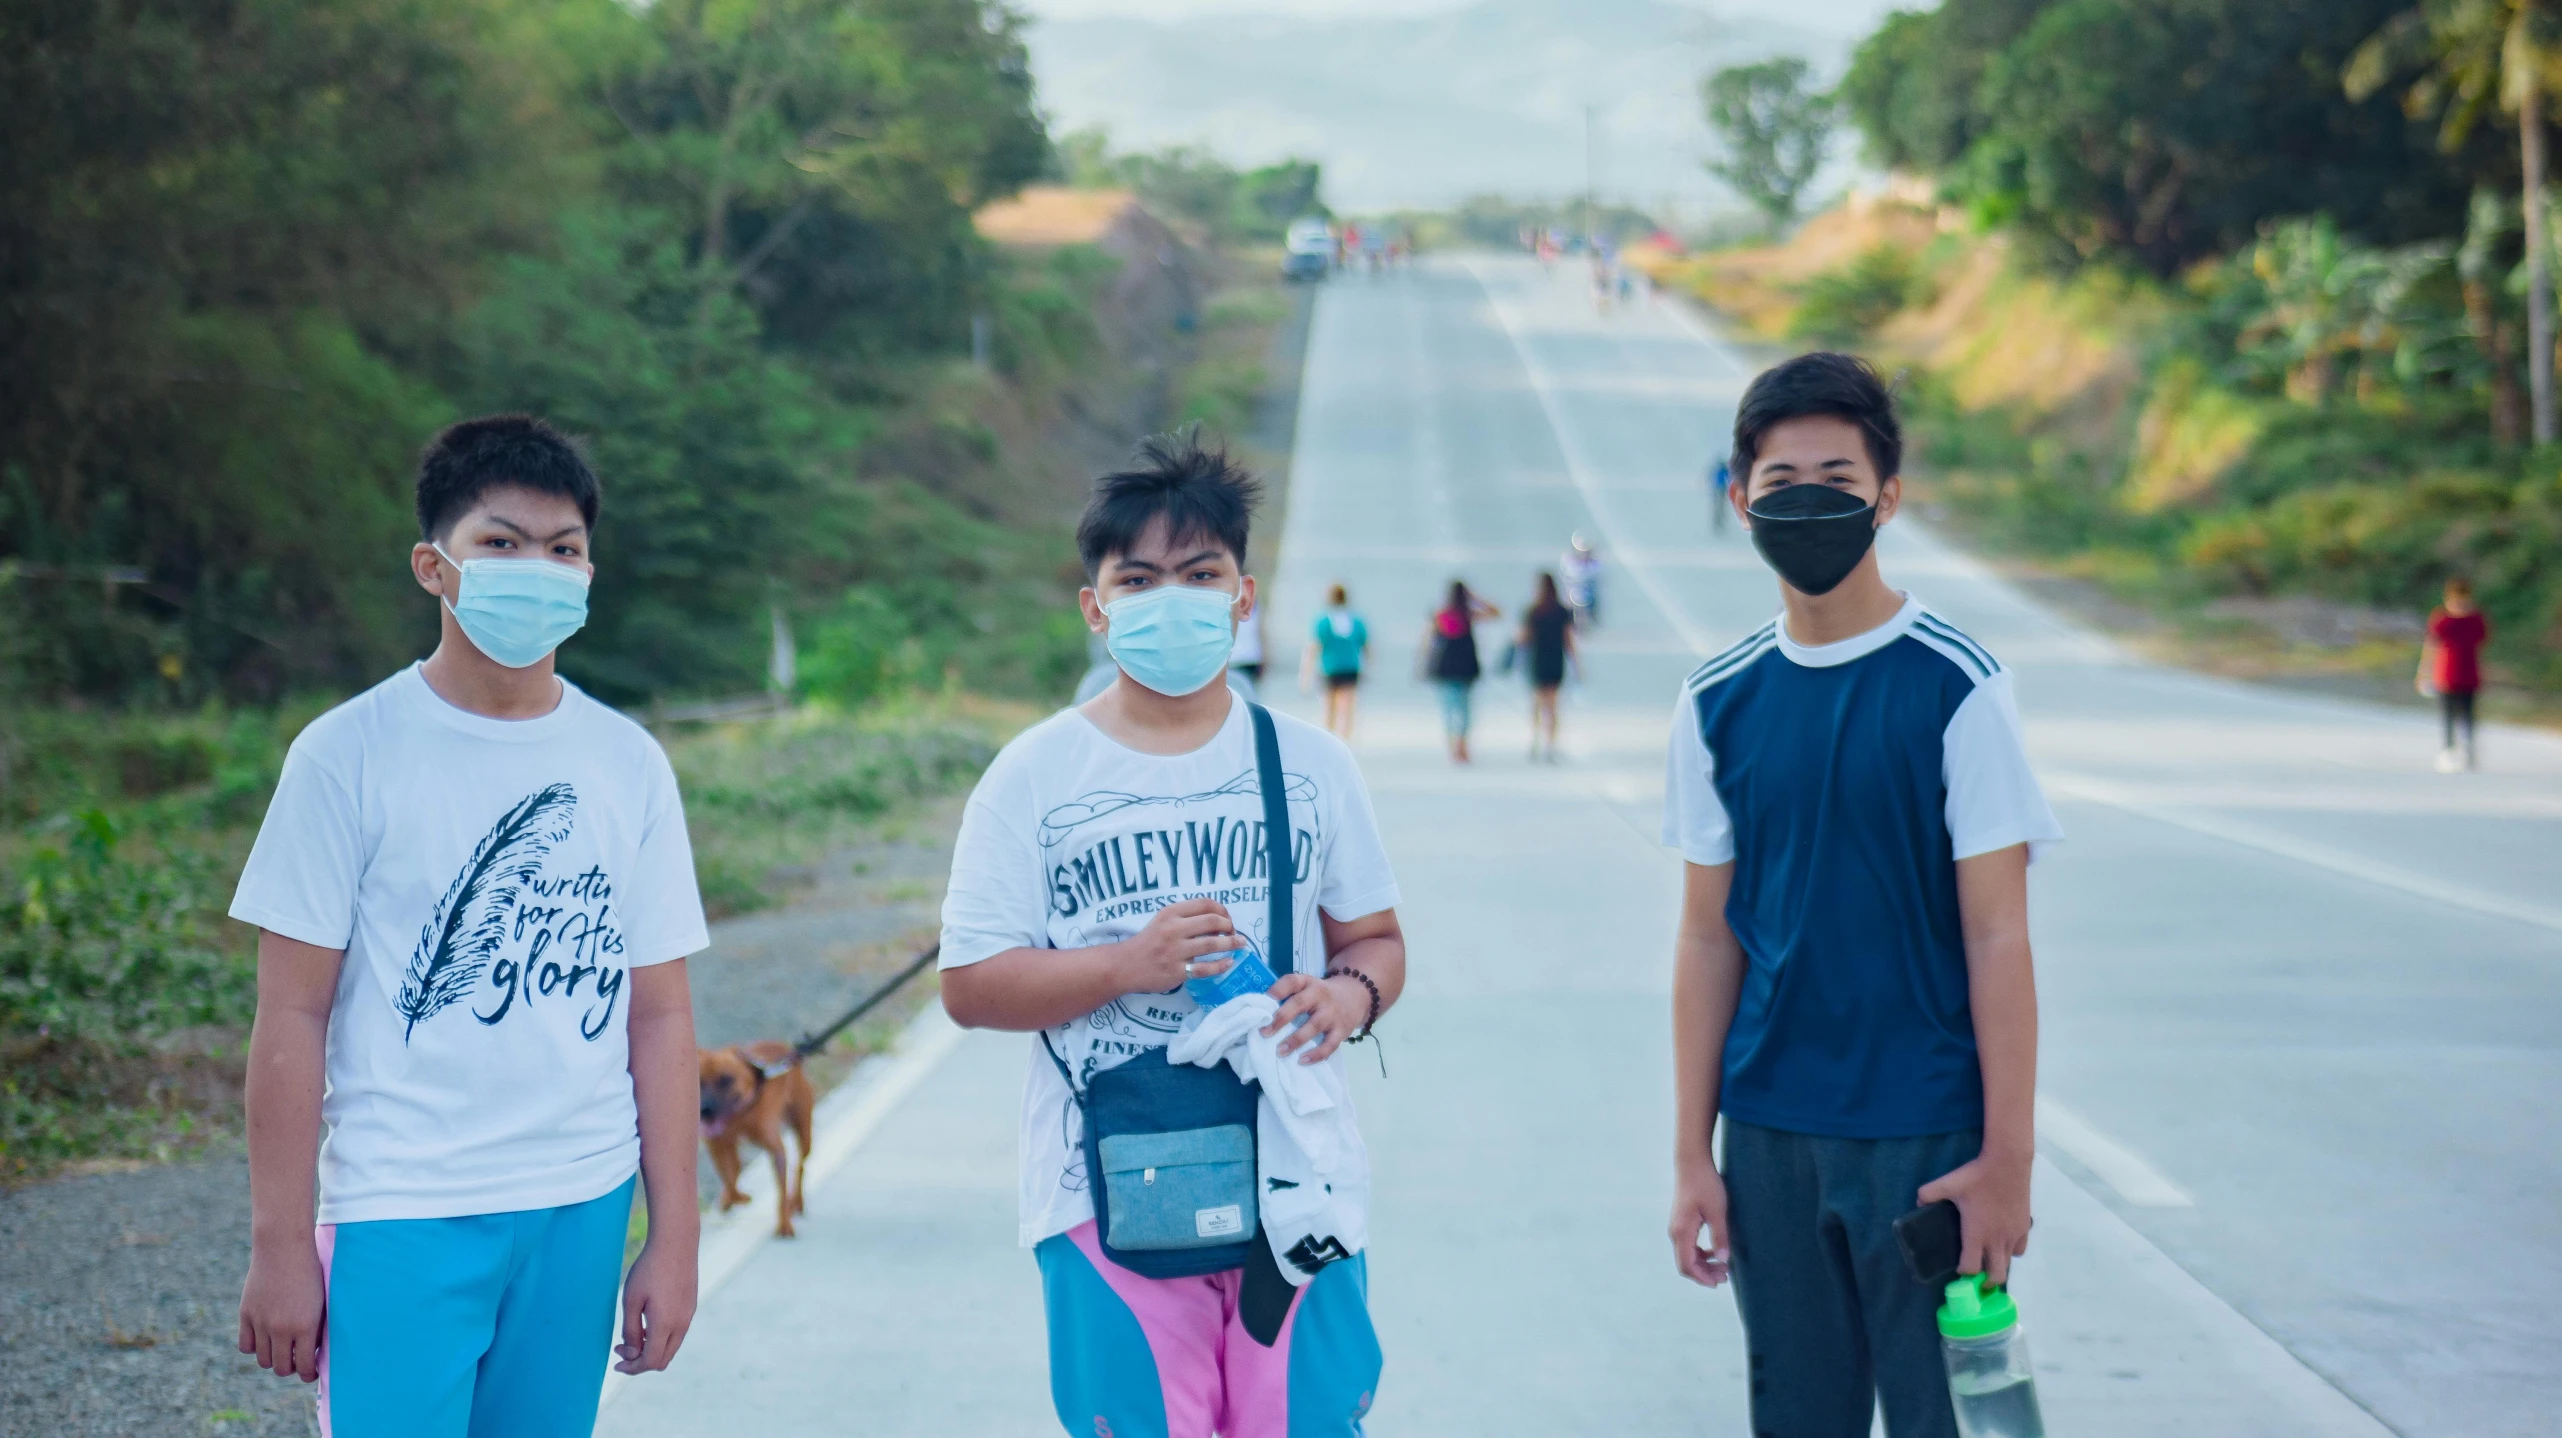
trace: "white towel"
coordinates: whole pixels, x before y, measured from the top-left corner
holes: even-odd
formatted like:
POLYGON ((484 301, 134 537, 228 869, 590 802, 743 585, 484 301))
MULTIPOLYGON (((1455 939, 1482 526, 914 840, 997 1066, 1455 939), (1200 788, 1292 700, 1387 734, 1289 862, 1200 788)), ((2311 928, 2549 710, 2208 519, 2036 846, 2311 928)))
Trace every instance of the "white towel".
POLYGON ((1226 1061, 1242 1081, 1258 1082, 1258 1190, 1262 1227, 1281 1272, 1293 1285, 1304 1285, 1323 1265, 1366 1249, 1367 1159, 1339 1062, 1308 1065, 1276 1051, 1283 1035, 1262 1034, 1280 1007, 1268 994, 1246 994, 1196 1017, 1167 1047, 1167 1062, 1212 1067, 1226 1061))

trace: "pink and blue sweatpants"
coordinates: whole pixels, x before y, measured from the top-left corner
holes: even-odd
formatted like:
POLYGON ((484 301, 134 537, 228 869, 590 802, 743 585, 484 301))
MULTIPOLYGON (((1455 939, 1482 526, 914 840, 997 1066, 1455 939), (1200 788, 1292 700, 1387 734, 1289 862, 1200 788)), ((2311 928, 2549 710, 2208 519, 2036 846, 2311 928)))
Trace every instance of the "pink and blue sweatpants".
POLYGON ((1053 1398, 1060 1419, 1071 1438, 1356 1438, 1374 1397, 1383 1358, 1366 1307, 1366 1256, 1330 1264, 1300 1290, 1274 1344, 1267 1349, 1248 1335, 1237 1312, 1242 1269, 1189 1278, 1153 1279, 1129 1271, 1103 1255, 1091 1221, 1040 1243, 1034 1252, 1044 1280, 1053 1398))

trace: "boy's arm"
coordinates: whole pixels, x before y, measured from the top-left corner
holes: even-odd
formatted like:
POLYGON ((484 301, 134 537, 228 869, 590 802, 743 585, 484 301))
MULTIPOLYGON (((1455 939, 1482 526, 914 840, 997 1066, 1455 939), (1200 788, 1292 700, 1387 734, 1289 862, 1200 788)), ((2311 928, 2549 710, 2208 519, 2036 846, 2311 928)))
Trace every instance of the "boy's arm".
POLYGON ((686 962, 681 958, 630 970, 632 995, 628 1026, 629 1062, 639 1123, 642 1181, 648 1204, 648 1235, 624 1285, 621 1342, 615 1347, 617 1371, 627 1374, 664 1370, 680 1347, 695 1311, 698 1292, 699 1225, 694 1150, 699 1097, 698 1063, 686 962))
POLYGON ((1281 976, 1270 991, 1281 1007, 1263 1032, 1274 1035, 1306 1015, 1310 1021, 1275 1047, 1283 1057, 1305 1045, 1302 1063, 1321 1063, 1372 1019, 1369 987, 1350 977, 1330 977, 1345 971, 1361 973, 1378 989, 1380 1016, 1384 1016, 1400 997, 1406 973, 1406 950, 1400 923, 1393 908, 1347 920, 1338 920, 1320 910, 1326 960, 1326 976, 1295 972, 1281 976))
POLYGON ((1139 933, 1115 943, 1066 950, 1026 947, 1005 950, 976 962, 946 968, 941 975, 942 1000, 949 1016, 962 1027, 1029 1032, 1055 1027, 1130 993, 1168 991, 1189 977, 1216 977, 1232 965, 1224 956, 1245 946, 1224 907, 1211 899, 1194 899, 1160 909, 1139 933))
POLYGON ((245 1095, 252 1209, 252 1255, 240 1305, 238 1347, 275 1375, 317 1381, 319 1343, 325 1316, 325 1284, 316 1246, 314 1197, 328 1026, 344 950, 322 948, 262 929, 258 946, 257 1003, 249 1051, 245 1095))
POLYGON ((1972 1017, 1984 1091, 1984 1139, 1979 1157, 1923 1187, 1917 1197, 1922 1204, 1953 1198, 1959 1206, 1962 1222, 1961 1273, 1985 1272, 1994 1284, 2006 1283, 2011 1259, 2025 1252, 2031 1225, 2030 1182, 2034 1156, 2034 1109, 2037 1048, 2037 1009, 2027 910, 2028 846, 2019 844, 1956 861, 1961 924, 1966 951, 1972 1017))
POLYGON ((1686 862, 1683 910, 1677 935, 1672 1000, 1676 1086, 1675 1197, 1669 1230, 1678 1272, 1704 1286, 1716 1287, 1727 1279, 1730 1254, 1725 1188, 1716 1167, 1712 1142, 1722 1084, 1722 1054, 1738 1000, 1745 968, 1744 954, 1724 915, 1735 865, 1731 861, 1711 866, 1686 862), (1708 1230, 1710 1248, 1699 1247, 1701 1229, 1708 1230))

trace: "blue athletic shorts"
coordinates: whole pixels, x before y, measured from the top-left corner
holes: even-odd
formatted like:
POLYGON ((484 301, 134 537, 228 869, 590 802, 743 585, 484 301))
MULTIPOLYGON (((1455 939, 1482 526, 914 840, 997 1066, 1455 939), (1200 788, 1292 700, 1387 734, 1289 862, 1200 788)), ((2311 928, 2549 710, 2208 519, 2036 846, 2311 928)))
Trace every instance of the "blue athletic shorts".
POLYGON ((612 1345, 634 1179, 597 1199, 552 1208, 438 1219, 387 1220, 322 1226, 316 1234, 327 1290, 318 1398, 322 1438, 589 1438, 612 1345))

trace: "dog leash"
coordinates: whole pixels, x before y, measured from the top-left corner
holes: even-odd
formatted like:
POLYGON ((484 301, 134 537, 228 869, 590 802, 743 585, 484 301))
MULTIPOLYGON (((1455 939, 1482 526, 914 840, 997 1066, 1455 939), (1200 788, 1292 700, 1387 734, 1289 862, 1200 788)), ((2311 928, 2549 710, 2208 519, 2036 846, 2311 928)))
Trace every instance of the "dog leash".
POLYGON ((805 1059, 821 1050, 842 1031, 866 1015, 876 1006, 938 959, 941 946, 938 942, 921 953, 904 969, 881 985, 824 1029, 803 1038, 794 1046, 794 1062, 805 1059))

